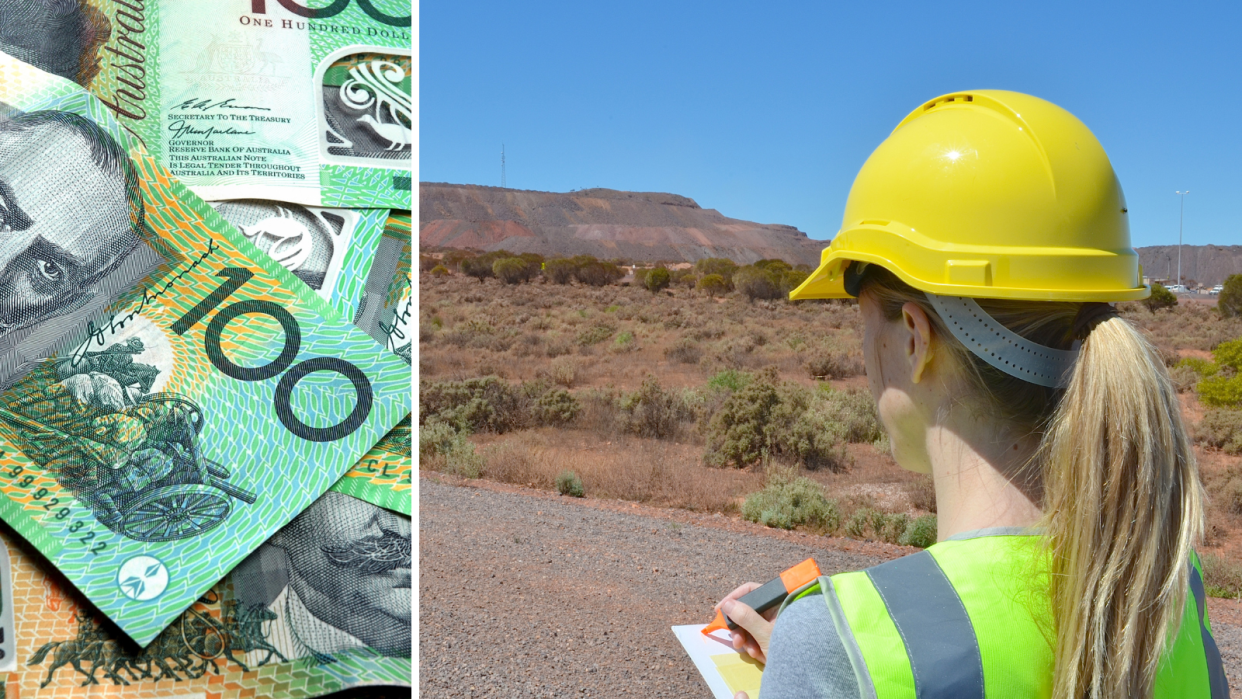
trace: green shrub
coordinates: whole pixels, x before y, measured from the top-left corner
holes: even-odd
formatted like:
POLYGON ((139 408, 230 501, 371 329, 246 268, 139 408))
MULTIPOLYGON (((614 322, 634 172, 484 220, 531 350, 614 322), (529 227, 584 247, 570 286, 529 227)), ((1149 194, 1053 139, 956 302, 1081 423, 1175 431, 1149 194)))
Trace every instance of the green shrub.
MULTIPOLYGON (((861 391, 841 392, 829 390, 813 391, 789 382, 780 382, 776 367, 769 367, 734 389, 706 423, 705 434, 708 440, 703 461, 709 465, 743 467, 769 459, 800 464, 810 469, 823 468, 841 470, 849 463, 844 441, 872 442, 880 438, 881 432, 870 397, 861 391)), ((718 375, 708 384, 724 384, 729 378, 739 385, 740 372, 733 375, 718 375)))
POLYGON ((824 410, 829 411, 830 419, 840 425, 840 433, 845 440, 854 443, 876 443, 884 438, 884 432, 878 417, 875 402, 868 389, 850 388, 843 391, 833 389, 830 385, 822 383, 816 397, 825 405, 824 410))
POLYGON ((576 279, 587 285, 600 287, 614 282, 625 276, 625 272, 615 264, 604 262, 594 261, 580 265, 575 272, 576 279))
POLYGON ((1242 338, 1237 339, 1221 343, 1214 348, 1212 352, 1216 364, 1222 366, 1229 367, 1237 371, 1242 371, 1242 338))
POLYGON ((771 372, 766 371, 730 396, 709 422, 707 432, 707 447, 703 460, 710 465, 744 467, 761 461, 773 455, 776 430, 784 426, 777 424, 776 414, 782 401, 774 368, 771 372))
POLYGON ((717 373, 710 378, 707 384, 709 388, 716 390, 727 390, 735 392, 740 390, 748 384, 752 378, 752 374, 732 369, 727 369, 717 373))
POLYGON ((461 381, 421 382, 419 392, 420 424, 435 421, 451 424, 457 429, 478 432, 503 433, 540 424, 563 424, 575 418, 579 409, 576 401, 565 389, 553 388, 547 381, 539 380, 514 385, 494 375, 461 381))
POLYGON ((749 265, 739 269, 733 276, 732 280, 734 288, 752 301, 757 299, 764 300, 781 298, 780 273, 749 265))
POLYGON ((797 526, 806 526, 823 533, 833 532, 840 525, 840 514, 836 502, 827 498, 819 485, 805 477, 794 477, 793 472, 775 468, 768 476, 764 489, 748 496, 742 507, 742 515, 747 520, 775 528, 791 529, 797 526))
POLYGON ((842 471, 849 464, 849 457, 845 447, 844 431, 839 423, 833 421, 835 416, 824 401, 814 401, 799 413, 791 424, 782 427, 779 423, 783 419, 777 418, 775 442, 777 454, 794 460, 811 470, 825 468, 835 471, 842 471))
POLYGON ((1180 360, 1175 366, 1175 368, 1187 368, 1191 370, 1201 378, 1205 378, 1216 374, 1220 368, 1217 364, 1200 358, 1192 357, 1188 357, 1180 360))
POLYGON ((1223 288, 1219 295, 1217 307, 1221 316, 1226 318, 1242 316, 1242 274, 1228 275, 1223 284, 1223 288))
POLYGON ((1151 313, 1161 309, 1171 308, 1178 305, 1178 298, 1164 286, 1158 283, 1153 283, 1151 287, 1151 293, 1149 297, 1140 301, 1151 313))
POLYGON ((525 400, 520 390, 495 375, 458 381, 421 383, 419 392, 420 414, 420 423, 435 419, 475 432, 485 431, 503 433, 525 426, 528 416, 525 409, 525 400))
POLYGON ((556 479, 556 487, 558 492, 562 495, 566 495, 579 498, 584 497, 585 493, 582 482, 578 476, 572 471, 567 470, 559 474, 556 479))
POLYGON ((1232 378, 1218 375, 1207 378, 1197 384, 1196 389, 1200 399, 1205 405, 1216 407, 1242 407, 1242 374, 1235 374, 1232 378))
POLYGON ((476 257, 464 259, 460 263, 460 268, 464 274, 476 278, 482 283, 486 278, 494 277, 494 263, 499 259, 515 257, 510 253, 502 250, 485 253, 476 257))
POLYGON ((1207 411, 1196 429, 1196 434, 1201 444, 1220 449, 1229 455, 1237 455, 1242 454, 1242 411, 1223 409, 1213 409, 1207 411))
POLYGON ((841 379, 859 375, 863 373, 862 363, 846 352, 837 351, 830 348, 819 348, 810 352, 805 364, 809 373, 812 378, 827 379, 841 379))
POLYGON ((910 521, 897 542, 902 545, 926 548, 936 543, 937 539, 937 520, 936 515, 925 515, 910 521))
POLYGON ((628 331, 623 331, 616 336, 613 345, 613 349, 617 351, 626 351, 635 349, 634 336, 632 332, 628 331))
POLYGON ((1203 569, 1204 586, 1207 594, 1214 597, 1235 598, 1242 596, 1242 566, 1227 559, 1211 553, 1202 553, 1200 558, 1203 569))
POLYGON ((671 276, 668 269, 663 266, 658 266, 648 272, 642 283, 646 289, 653 293, 657 293, 668 287, 671 282, 671 276))
POLYGON ((699 278, 695 286, 696 289, 703 291, 710 296, 720 296, 728 292, 729 288, 729 283, 723 275, 715 274, 708 274, 699 278))
POLYGON ((503 258, 493 262, 493 275, 506 284, 517 284, 523 282, 526 271, 526 264, 521 260, 517 258, 503 258))
POLYGON ((695 262, 694 269, 696 273, 705 276, 720 276, 726 285, 725 291, 731 290, 728 287, 728 281, 738 269, 738 265, 730 259, 724 258, 705 258, 695 262))
POLYGON ((888 543, 897 544, 901 539, 910 525, 911 519, 906 513, 893 513, 885 516, 880 528, 876 531, 879 538, 888 543))
POLYGON ((581 411, 581 405, 568 391, 562 388, 556 388, 547 391, 537 398, 535 405, 535 412, 538 420, 541 424, 551 426, 561 426, 573 421, 581 411))
POLYGON ((787 298, 789 293, 799 286, 808 278, 810 273, 808 271, 792 269, 781 273, 780 278, 780 289, 782 297, 787 298))
POLYGON ((621 431, 645 437, 653 437, 659 439, 672 439, 680 433, 682 423, 690 419, 692 414, 679 394, 663 389, 655 375, 647 375, 638 390, 622 397, 619 402, 620 413, 619 418, 621 431))
POLYGON ((478 478, 483 466, 483 457, 476 452, 474 445, 470 442, 466 431, 448 423, 437 420, 432 420, 419 426, 419 447, 420 465, 426 465, 434 469, 468 478, 478 478))
POLYGON ((576 343, 580 346, 589 346, 597 344, 611 338, 616 331, 615 325, 603 323, 598 323, 581 330, 576 337, 576 343))
POLYGON ((432 268, 429 272, 432 276, 441 277, 449 275, 449 270, 441 264, 437 264, 436 266, 432 268))
POLYGON ((753 267, 778 274, 790 271, 793 269, 791 265, 783 260, 770 258, 768 259, 762 259, 753 263, 753 267))
POLYGON ((856 509, 843 528, 845 533, 849 536, 856 538, 863 538, 866 534, 870 526, 875 515, 879 514, 876 510, 866 507, 856 509))
POLYGON ((567 285, 576 276, 577 266, 572 260, 561 258, 548 260, 544 265, 542 272, 544 277, 556 284, 563 285, 567 285))

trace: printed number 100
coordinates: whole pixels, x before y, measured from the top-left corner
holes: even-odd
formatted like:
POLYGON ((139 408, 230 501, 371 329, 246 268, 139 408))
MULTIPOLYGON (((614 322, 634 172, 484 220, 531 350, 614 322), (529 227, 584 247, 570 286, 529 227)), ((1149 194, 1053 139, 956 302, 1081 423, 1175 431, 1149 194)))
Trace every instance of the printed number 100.
MULTIPOLYGON (((284 373, 277 386, 274 399, 275 410, 281 422, 290 432, 308 441, 325 442, 341 439, 355 431, 369 415, 373 400, 372 388, 364 373, 350 362, 338 358, 316 357, 292 365, 300 349, 301 331, 299 323, 287 310, 275 303, 263 300, 244 300, 227 305, 211 319, 205 334, 205 349, 211 363, 223 374, 241 381, 262 381, 284 373), (327 427, 312 427, 294 415, 291 404, 291 395, 298 382, 316 371, 333 371, 350 380, 357 394, 357 402, 351 413, 340 423, 327 427), (283 328, 284 342, 280 355, 268 364, 256 367, 245 367, 235 364, 225 355, 221 346, 221 335, 228 323, 242 314, 264 314, 276 320, 283 328)), ((227 280, 171 326, 175 333, 182 335, 253 277, 253 273, 244 268, 224 268, 216 275, 227 280)))

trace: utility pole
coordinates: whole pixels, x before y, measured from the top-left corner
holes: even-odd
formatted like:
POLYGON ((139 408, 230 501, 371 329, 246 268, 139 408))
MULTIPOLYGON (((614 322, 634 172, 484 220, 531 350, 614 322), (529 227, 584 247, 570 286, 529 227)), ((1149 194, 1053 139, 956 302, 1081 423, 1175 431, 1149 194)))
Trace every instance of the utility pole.
POLYGON ((506 189, 505 154, 505 148, 502 142, 502 149, 501 164, 502 176, 501 187, 506 189))
POLYGON ((1178 257, 1178 276, 1177 283, 1180 287, 1182 279, 1182 266, 1181 262, 1182 246, 1183 225, 1184 217, 1184 195, 1190 192, 1187 190, 1174 192, 1180 196, 1181 202, 1179 216, 1179 234, 1178 257))

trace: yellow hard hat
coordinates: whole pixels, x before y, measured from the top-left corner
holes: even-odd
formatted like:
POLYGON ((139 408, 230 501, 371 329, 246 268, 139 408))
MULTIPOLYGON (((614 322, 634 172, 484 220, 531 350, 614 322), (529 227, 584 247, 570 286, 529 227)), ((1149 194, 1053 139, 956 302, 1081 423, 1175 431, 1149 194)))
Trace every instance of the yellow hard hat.
POLYGON ((843 283, 851 261, 881 265, 918 290, 944 296, 1086 302, 1112 302, 1147 298, 1137 254, 1131 246, 1125 198, 1105 151, 1089 129, 1069 112, 1049 102, 1017 92, 982 90, 946 94, 922 105, 907 116, 867 160, 852 185, 840 231, 822 253, 820 267, 789 295, 792 300, 848 297, 843 283))

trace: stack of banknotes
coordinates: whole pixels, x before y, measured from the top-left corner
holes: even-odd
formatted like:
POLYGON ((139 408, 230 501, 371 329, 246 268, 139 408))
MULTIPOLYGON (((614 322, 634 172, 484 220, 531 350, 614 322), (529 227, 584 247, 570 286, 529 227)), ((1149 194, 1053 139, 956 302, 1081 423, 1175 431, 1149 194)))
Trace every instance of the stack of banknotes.
POLYGON ((411 672, 411 144, 412 130, 411 13, 403 0, 0 0, 0 565, 0 697, 314 697, 362 686, 409 687, 411 672))

